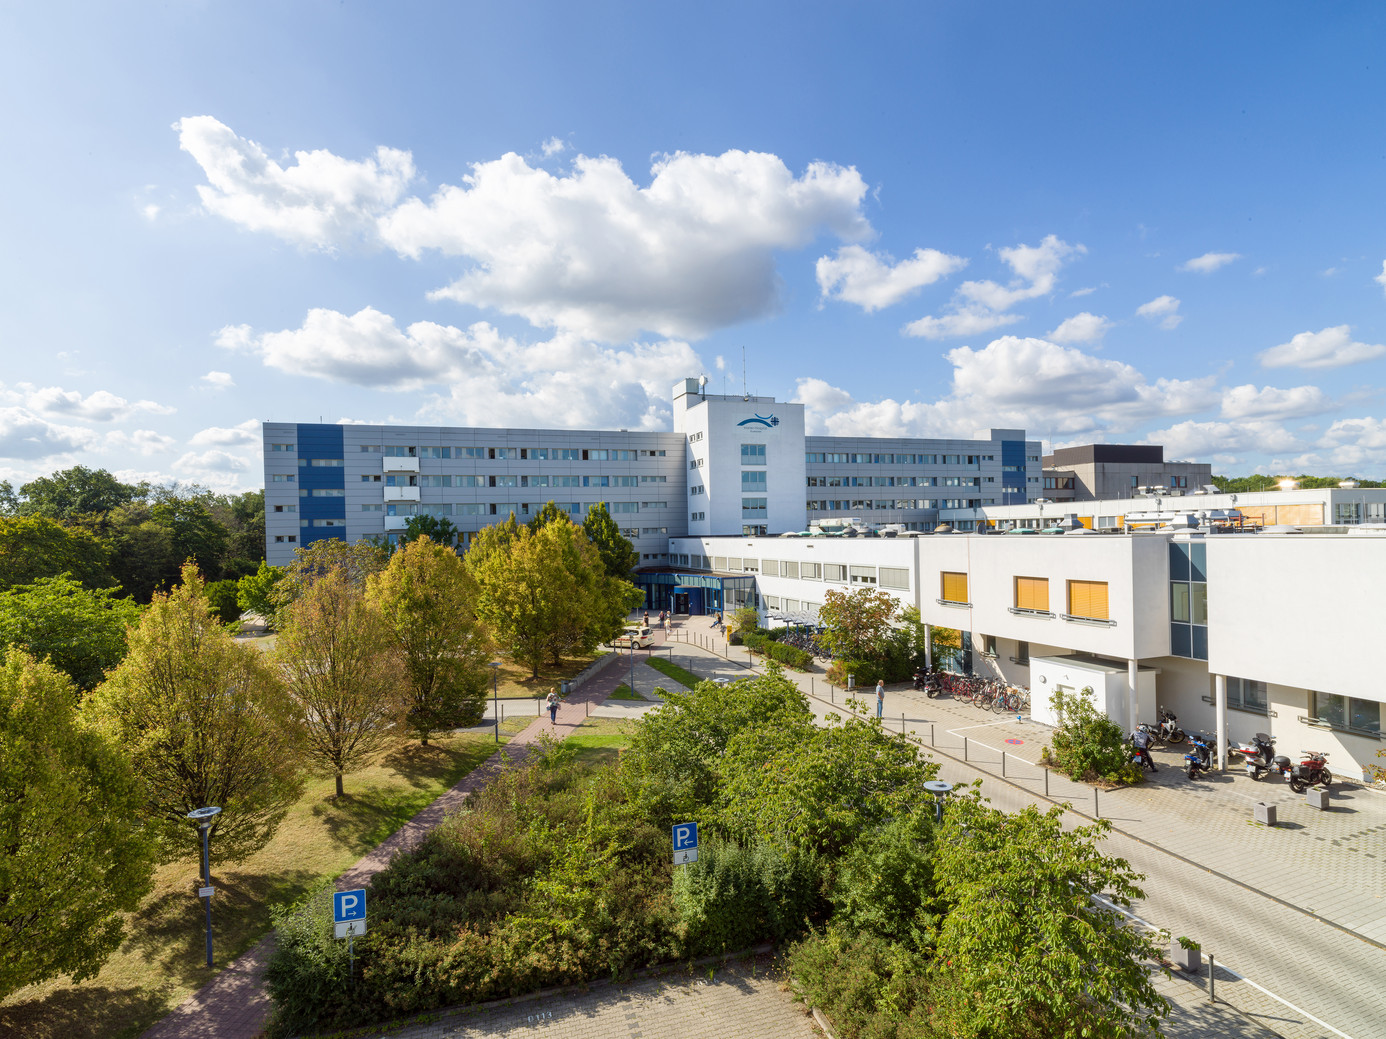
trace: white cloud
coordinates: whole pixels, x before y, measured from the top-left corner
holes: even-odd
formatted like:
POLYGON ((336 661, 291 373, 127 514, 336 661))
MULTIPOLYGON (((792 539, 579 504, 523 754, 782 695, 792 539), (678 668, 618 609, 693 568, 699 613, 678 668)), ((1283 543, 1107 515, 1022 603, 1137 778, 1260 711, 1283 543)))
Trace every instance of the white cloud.
POLYGON ((1340 467, 1350 471, 1362 466, 1370 467, 1379 471, 1386 463, 1386 419, 1375 417, 1363 417, 1336 420, 1322 436, 1317 446, 1328 449, 1326 464, 1340 467))
POLYGON ((566 149, 566 143, 556 136, 552 136, 544 142, 541 147, 543 156, 547 158, 560 153, 566 149))
POLYGON ((234 388, 236 384, 230 373, 212 370, 200 377, 199 381, 204 383, 213 388, 218 389, 234 388))
POLYGON ((23 407, 0 407, 0 459, 21 460, 33 460, 85 449, 96 441, 96 433, 85 427, 60 425, 50 422, 23 407))
POLYGON ((1251 383, 1226 389, 1223 394, 1221 410, 1222 417, 1231 419, 1275 418, 1281 420, 1324 413, 1334 408, 1335 404, 1319 387, 1307 385, 1285 389, 1270 387, 1258 388, 1251 383))
POLYGON ((1177 268, 1181 271, 1206 274, 1211 273, 1241 258, 1241 254, 1210 252, 1188 260, 1177 268))
POLYGON ((1197 458, 1219 453, 1224 454, 1246 452, 1297 451, 1304 447, 1304 441, 1274 421, 1184 421, 1164 429, 1151 432, 1143 438, 1143 443, 1164 445, 1168 458, 1197 458))
POLYGON ((1069 293, 1069 298, 1077 298, 1084 297, 1093 293, 1098 290, 1096 286, 1090 286, 1077 289, 1069 293))
POLYGON ((1050 341, 1063 344, 1097 342, 1114 326, 1105 316, 1100 316, 1087 312, 1082 312, 1065 320, 1046 336, 1050 341))
POLYGON ((1383 260, 1382 272, 1373 279, 1376 282, 1383 287, 1383 291, 1386 292, 1386 260, 1383 260))
POLYGON ((139 429, 132 431, 115 430, 107 433, 104 439, 104 448, 109 451, 132 451, 142 455, 151 455, 168 451, 175 443, 174 438, 151 430, 139 429))
POLYGON ((990 280, 964 282, 957 290, 946 314, 940 317, 927 316, 910 323, 904 329, 905 334, 933 339, 981 333, 1020 320, 1019 316, 1004 313, 1020 302, 1047 295, 1053 291, 1059 270, 1067 259, 1087 252, 1082 244, 1071 245, 1050 234, 1037 246, 1022 245, 999 249, 998 254, 1016 275, 1005 286, 990 280))
POLYGON ((203 169, 210 183, 197 187, 204 208, 248 229, 269 232, 300 245, 328 248, 358 237, 375 239, 375 219, 395 204, 416 174, 410 153, 379 146, 373 158, 357 161, 343 159, 325 150, 295 152, 295 164, 284 167, 270 158, 259 144, 241 137, 211 116, 194 116, 175 122, 181 149, 189 153, 203 169))
POLYGON ((671 340, 608 347, 569 333, 560 333, 545 342, 527 343, 505 336, 484 321, 463 329, 422 321, 401 329, 390 316, 367 307, 352 316, 326 309, 311 310, 300 329, 258 334, 245 325, 223 328, 218 344, 258 356, 265 365, 290 373, 382 389, 415 392, 435 385, 449 390, 426 398, 417 417, 433 421, 489 426, 596 428, 668 428, 668 389, 675 381, 705 369, 687 343, 671 340))
POLYGON ((1138 307, 1136 311, 1137 315, 1158 323, 1161 328, 1168 330, 1173 330, 1182 322, 1183 318, 1178 312, 1181 302, 1178 298, 1168 295, 1162 295, 1138 307))
POLYGON ((1340 325, 1326 328, 1318 332, 1303 332, 1296 335, 1289 342, 1264 350, 1257 355, 1264 367, 1334 368, 1370 360, 1386 353, 1386 345, 1356 342, 1351 339, 1351 325, 1340 325))
POLYGON ((720 355, 717 355, 714 360, 714 366, 719 371, 725 371, 727 364, 724 356, 720 355))
POLYGON ((78 391, 67 391, 60 387, 28 388, 26 402, 29 407, 42 412, 99 422, 111 422, 125 419, 140 413, 163 415, 171 414, 177 409, 147 400, 133 402, 104 390, 97 391, 85 397, 78 391))
POLYGON ((968 260, 932 249, 917 248, 911 258, 895 263, 889 254, 871 252, 858 245, 839 247, 835 256, 820 256, 816 265, 817 280, 823 299, 833 298, 858 305, 868 313, 897 303, 923 288, 965 267, 968 260))
POLYGON ((207 427, 192 436, 188 446, 201 447, 259 446, 262 442, 261 423, 255 419, 250 419, 233 427, 207 427))
POLYGON ((156 204, 151 203, 145 205, 142 209, 142 215, 148 220, 152 222, 157 218, 161 208, 156 204))

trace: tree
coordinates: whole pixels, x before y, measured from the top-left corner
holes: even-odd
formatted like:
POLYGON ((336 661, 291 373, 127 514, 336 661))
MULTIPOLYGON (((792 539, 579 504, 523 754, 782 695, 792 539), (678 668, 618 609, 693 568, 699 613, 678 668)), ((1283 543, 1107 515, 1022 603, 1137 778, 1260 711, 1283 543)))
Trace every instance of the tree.
POLYGON ((1143 771, 1133 762, 1131 749, 1120 726, 1097 710, 1092 699, 1091 686, 1077 692, 1055 691, 1051 702, 1060 722, 1052 734, 1053 754, 1045 748, 1044 758, 1072 779, 1090 782, 1105 780, 1115 783, 1131 784, 1143 781, 1143 771))
POLYGON ((90 514, 78 517, 73 521, 95 535, 108 554, 111 574, 129 596, 141 603, 149 603, 155 591, 167 590, 177 582, 181 563, 171 529, 154 520, 150 506, 144 502, 135 502, 103 514, 90 514))
POLYGON ((211 613, 198 569, 190 562, 183 567, 181 584, 168 594, 157 594, 130 636, 127 658, 91 696, 86 705, 96 723, 126 747, 146 785, 146 816, 168 862, 192 851, 195 831, 185 815, 196 808, 214 805, 224 809, 214 822, 212 850, 219 860, 236 862, 267 844, 287 810, 301 795, 303 783, 297 766, 302 731, 293 701, 259 649, 236 642, 211 613))
POLYGON ((514 529, 487 527, 478 534, 465 562, 477 585, 476 613, 490 629, 493 637, 512 657, 527 664, 536 678, 545 659, 557 665, 562 655, 587 653, 622 630, 626 614, 643 600, 643 594, 627 582, 607 577, 598 553, 578 527, 568 522, 549 522, 534 532, 527 527, 514 529))
POLYGON ((536 532, 543 527, 552 522, 559 521, 572 524, 571 514, 564 510, 560 509, 554 501, 550 500, 528 521, 527 525, 531 532, 536 532))
POLYGON ((385 570, 368 578, 368 597, 384 618, 387 633, 400 654, 405 672, 408 701, 407 723, 425 745, 434 731, 472 724, 481 718, 487 689, 487 667, 490 657, 490 642, 475 613, 473 580, 454 550, 423 537, 405 545, 392 556, 385 570))
POLYGON ((292 561, 283 568, 282 579, 275 584, 274 595, 276 603, 281 607, 293 601, 314 581, 334 571, 342 572, 349 582, 364 590, 368 576, 383 570, 393 553, 389 545, 362 540, 351 543, 335 538, 317 540, 308 547, 297 550, 292 561))
POLYGON ((197 492, 181 496, 173 490, 160 491, 151 510, 154 521, 166 527, 171 535, 176 556, 179 560, 194 559, 208 579, 219 579, 223 573, 228 542, 228 531, 213 515, 211 509, 213 498, 208 492, 197 492))
POLYGON ((900 610, 900 602, 886 592, 875 588, 862 588, 849 594, 830 589, 825 592, 823 604, 819 611, 819 621, 824 628, 818 639, 834 656, 849 660, 878 661, 883 658, 887 640, 900 610))
POLYGON ((84 691, 92 690, 126 655, 127 630, 139 621, 140 608, 133 600, 114 597, 115 589, 89 590, 69 577, 40 578, 31 584, 16 586, 0 594, 0 648, 20 647, 36 658, 47 661, 68 676, 84 691))
POLYGON ((22 515, 42 516, 54 519, 68 519, 90 513, 104 513, 146 497, 150 491, 147 483, 131 485, 120 482, 109 472, 103 469, 93 470, 82 465, 25 483, 19 490, 18 512, 22 515))
POLYGON ((133 911, 150 887, 155 849, 136 821, 144 793, 142 783, 116 743, 80 723, 75 709, 76 693, 69 680, 52 667, 12 648, 0 666, 0 848, 0 1001, 20 987, 65 974, 80 982, 94 976, 123 939, 122 913, 133 911))
POLYGON ((1169 1004, 1154 990, 1145 962, 1159 956, 1153 941, 1110 909, 1093 901, 1095 895, 1124 908, 1143 895, 1136 883, 1143 879, 1125 860, 1102 855, 1097 844, 1111 826, 1106 822, 1065 830, 1060 805, 1042 813, 1032 804, 1012 816, 987 807, 976 793, 951 799, 934 850, 934 876, 946 913, 936 939, 942 954, 934 969, 947 984, 936 1011, 940 1034, 1112 1039, 1156 1034, 1169 1004))
POLYGON ((618 526, 611 517, 606 502, 600 502, 590 507, 581 527, 599 553, 608 577, 627 579, 639 560, 639 553, 631 542, 622 535, 618 526))
POLYGON ((107 552, 88 531, 64 526, 47 517, 27 516, 14 518, 0 518, 0 589, 31 583, 40 578, 68 574, 87 587, 99 587, 109 581, 107 552))
POLYGON ((236 579, 254 572, 256 565, 265 559, 265 511, 263 490, 253 490, 234 496, 219 496, 211 507, 212 516, 227 529, 225 575, 236 579))
POLYGON ((304 724, 306 748, 318 772, 335 777, 336 796, 343 796, 343 774, 357 770, 388 741, 391 731, 403 714, 403 671, 383 616, 339 571, 318 580, 285 611, 284 623, 271 660, 282 669, 304 724))
POLYGON ((408 519, 405 529, 398 539, 401 546, 425 537, 439 545, 453 546, 456 542, 458 531, 450 520, 430 515, 416 515, 408 519))
POLYGON ((284 576, 284 569, 261 561, 256 573, 244 576, 237 582, 237 602, 243 613, 252 613, 260 617, 269 629, 277 627, 278 606, 275 596, 275 589, 284 576))
POLYGON ((215 616, 224 624, 230 624, 240 619, 241 611, 238 602, 238 584, 235 580, 224 579, 207 583, 206 592, 209 604, 215 616))

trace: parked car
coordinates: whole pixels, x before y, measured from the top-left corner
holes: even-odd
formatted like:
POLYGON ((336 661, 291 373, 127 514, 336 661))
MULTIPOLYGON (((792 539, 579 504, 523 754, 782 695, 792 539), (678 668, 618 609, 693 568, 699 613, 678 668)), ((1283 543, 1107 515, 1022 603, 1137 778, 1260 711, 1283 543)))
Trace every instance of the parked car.
POLYGON ((626 627, 624 634, 612 640, 610 646, 623 649, 632 648, 648 648, 654 641, 652 630, 648 627, 626 627))

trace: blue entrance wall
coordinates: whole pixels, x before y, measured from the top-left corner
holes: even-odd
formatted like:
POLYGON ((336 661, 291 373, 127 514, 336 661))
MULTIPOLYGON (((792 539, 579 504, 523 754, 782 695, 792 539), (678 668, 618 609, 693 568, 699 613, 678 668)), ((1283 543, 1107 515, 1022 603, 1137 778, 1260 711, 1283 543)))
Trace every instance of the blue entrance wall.
POLYGON ((345 472, 343 466, 317 467, 310 465, 312 459, 344 460, 343 428, 335 424, 298 424, 296 434, 299 460, 298 479, 300 489, 299 510, 300 523, 299 544, 304 547, 318 540, 333 538, 345 540, 346 497, 312 497, 313 489, 345 489, 345 472), (313 527, 313 520, 330 519, 342 521, 342 526, 330 528, 313 527))

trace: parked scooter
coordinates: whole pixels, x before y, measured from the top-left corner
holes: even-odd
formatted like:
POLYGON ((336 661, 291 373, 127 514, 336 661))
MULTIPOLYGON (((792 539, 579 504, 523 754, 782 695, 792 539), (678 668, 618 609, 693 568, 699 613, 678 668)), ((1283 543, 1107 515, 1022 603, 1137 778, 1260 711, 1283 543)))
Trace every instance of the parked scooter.
POLYGON ((1185 755, 1186 771, 1189 779, 1196 779, 1199 773, 1213 770, 1212 754, 1213 738, 1203 733, 1199 733, 1188 737, 1193 750, 1185 755))
POLYGON ((926 673, 924 680, 924 685, 927 698, 937 698, 943 690, 942 680, 937 671, 926 673))
POLYGON ((1274 738, 1265 733, 1256 733, 1249 742, 1238 744, 1231 747, 1232 752, 1243 755, 1245 771, 1252 779, 1258 781, 1265 775, 1272 772, 1288 774, 1291 762, 1287 756, 1274 754, 1274 738))
POLYGON ((1296 793, 1303 793, 1309 786, 1322 785, 1326 787, 1331 785, 1333 777, 1326 764, 1327 752, 1304 752, 1305 758, 1301 763, 1292 767, 1289 772, 1288 782, 1291 789, 1296 793))
POLYGON ((922 669, 916 669, 913 674, 913 690, 918 691, 925 690, 927 683, 927 673, 922 669))

